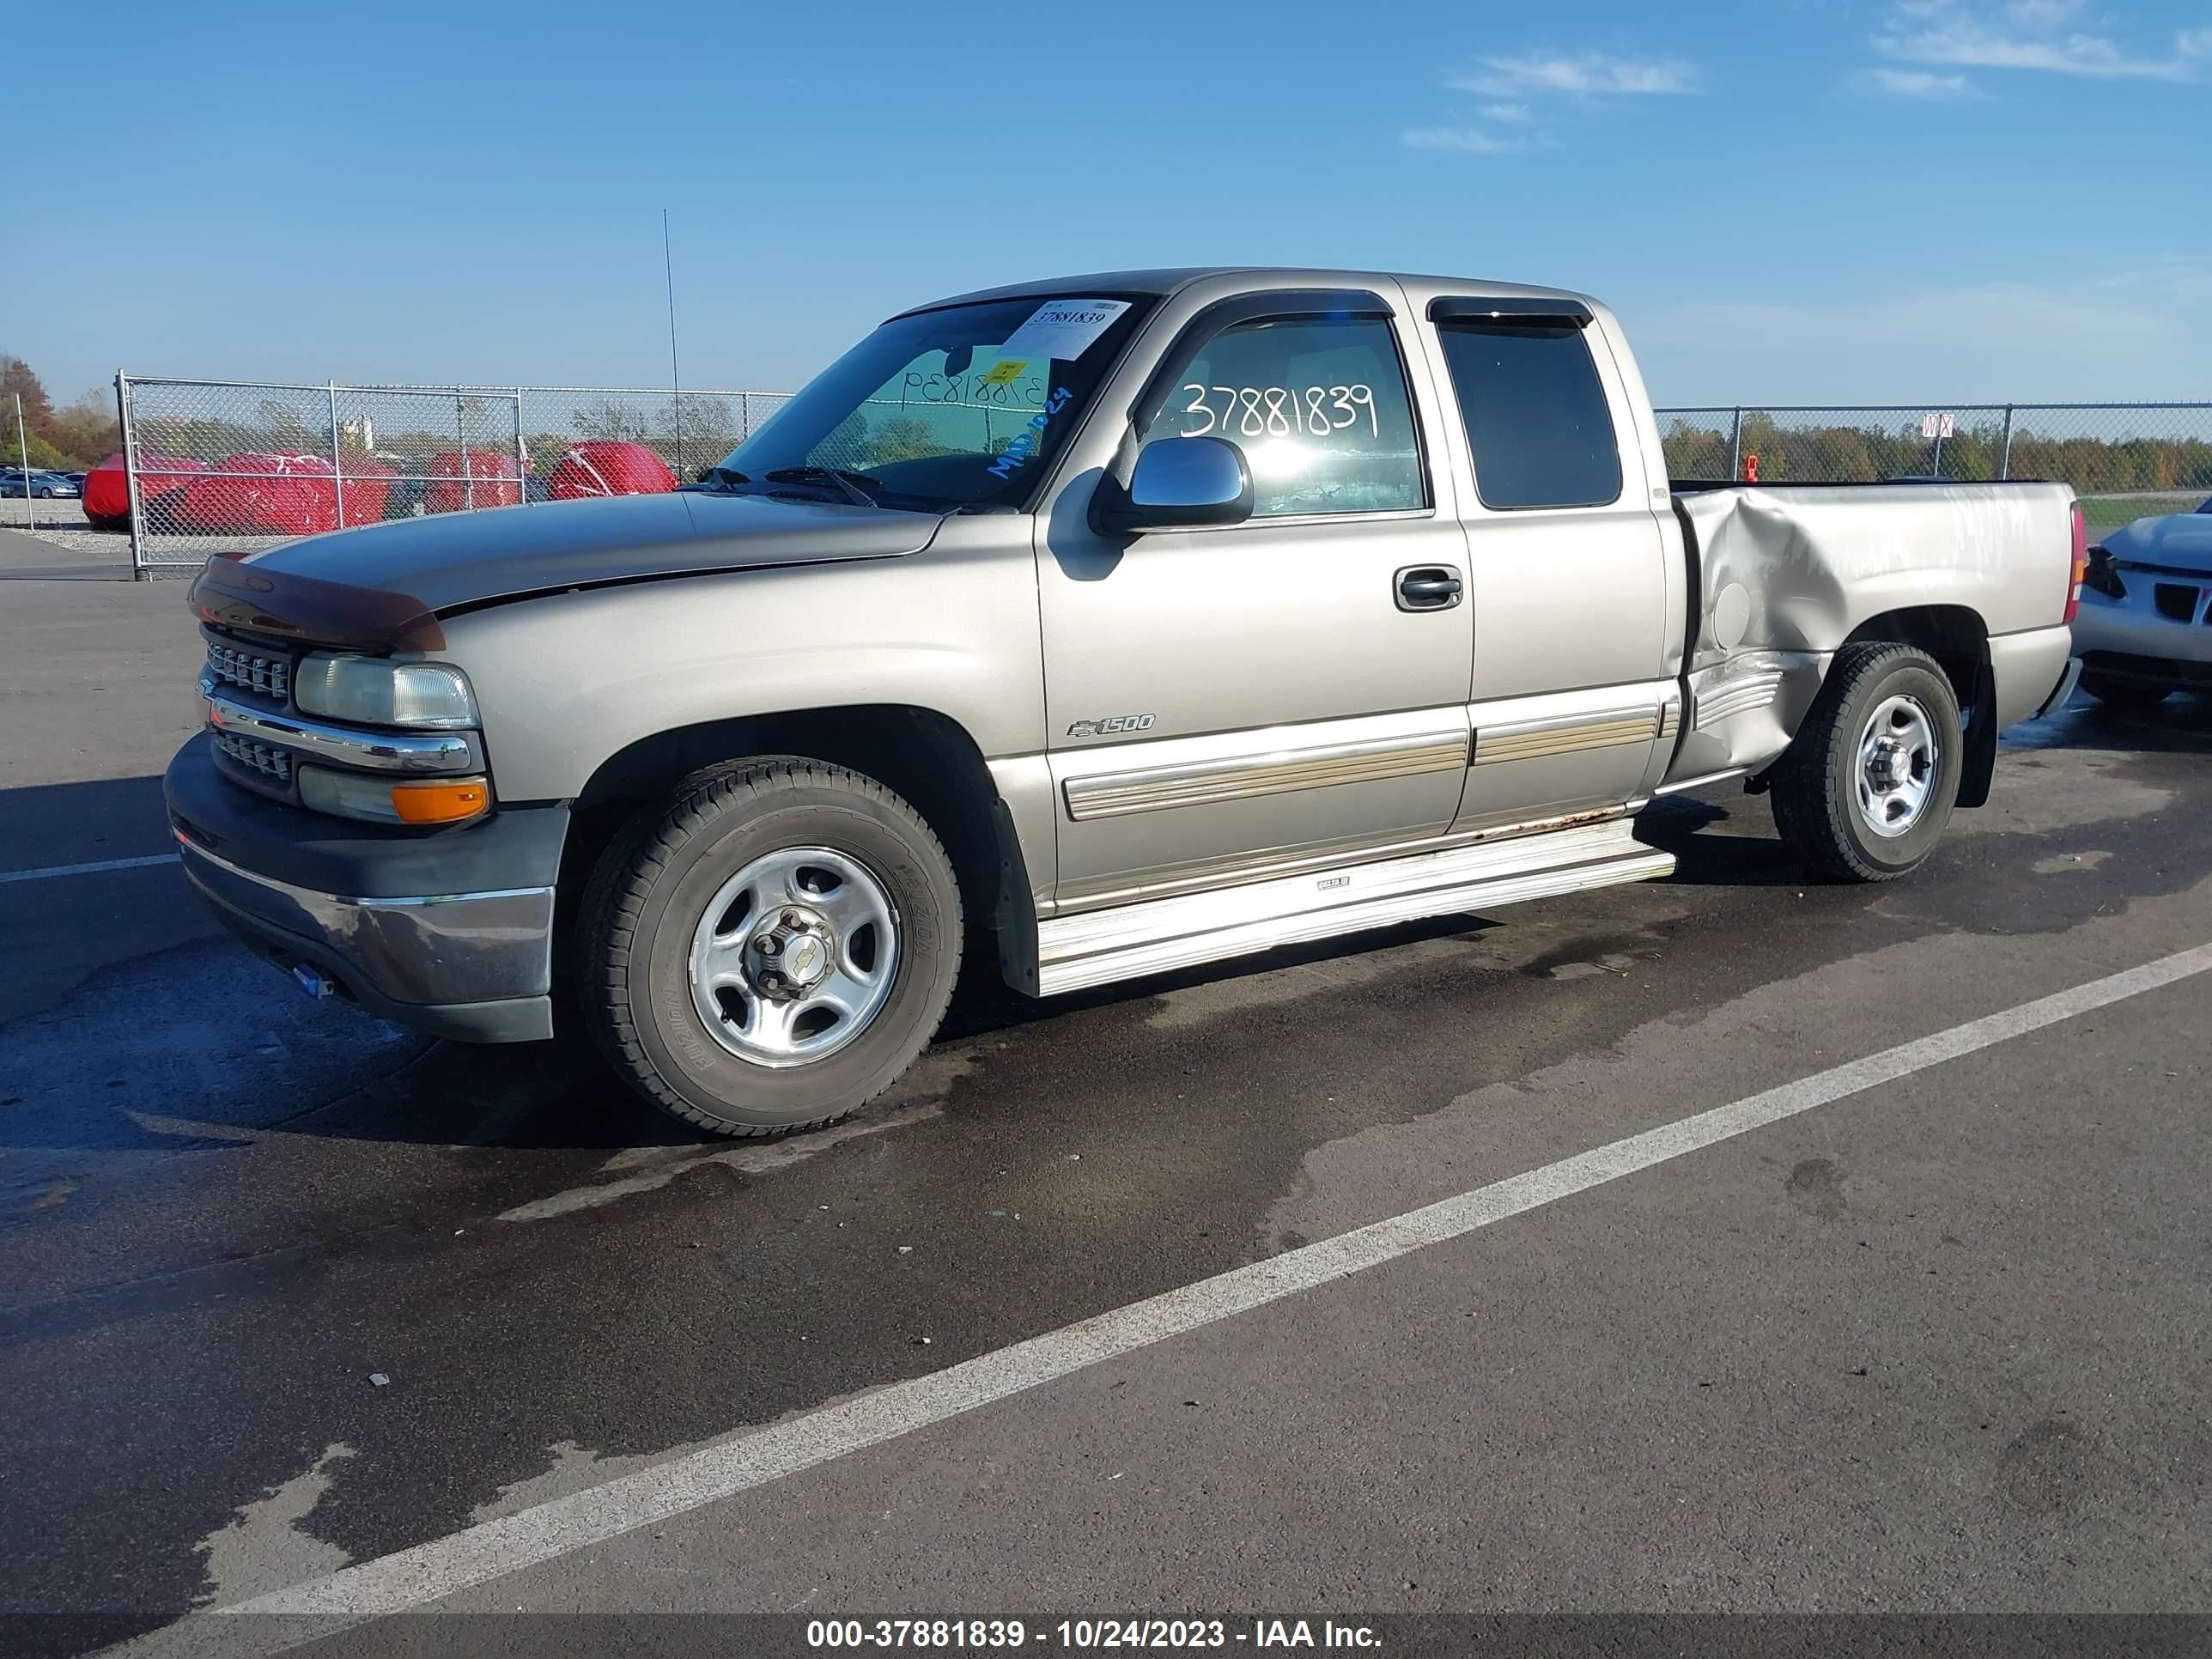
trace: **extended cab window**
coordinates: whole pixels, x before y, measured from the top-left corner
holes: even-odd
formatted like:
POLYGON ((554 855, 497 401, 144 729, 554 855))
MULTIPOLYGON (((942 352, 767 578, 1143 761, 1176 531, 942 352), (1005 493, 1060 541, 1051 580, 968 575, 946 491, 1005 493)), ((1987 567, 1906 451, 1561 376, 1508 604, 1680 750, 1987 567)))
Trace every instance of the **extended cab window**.
POLYGON ((1583 327, 1559 319, 1446 319, 1437 326, 1471 447, 1478 493, 1485 506, 1494 509, 1595 506, 1612 503, 1620 496, 1622 477, 1617 436, 1583 327))
POLYGON ((1240 445, 1254 477, 1256 518, 1419 509, 1427 504, 1425 483, 1401 361, 1390 325, 1384 319, 1308 317, 1239 321, 1201 340, 1181 364, 1162 402, 1144 428, 1144 439, 1212 434, 1240 445))

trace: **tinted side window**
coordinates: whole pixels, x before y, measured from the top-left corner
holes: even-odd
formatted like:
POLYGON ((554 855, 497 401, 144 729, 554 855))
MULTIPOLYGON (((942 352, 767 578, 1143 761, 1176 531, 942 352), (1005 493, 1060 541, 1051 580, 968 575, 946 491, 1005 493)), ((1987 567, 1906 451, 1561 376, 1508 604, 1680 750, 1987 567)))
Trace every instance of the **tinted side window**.
POLYGON ((1618 440, 1583 329, 1564 324, 1533 320, 1448 321, 1439 324, 1441 339, 1469 439, 1479 495, 1491 508, 1588 506, 1612 503, 1620 497, 1622 482, 1618 440))
POLYGON ((1425 483, 1402 364, 1389 323, 1381 319, 1310 317, 1238 321, 1203 341, 1185 358, 1169 392, 1144 428, 1144 439, 1210 434, 1228 439, 1243 449, 1255 482, 1255 518, 1418 509, 1427 505, 1425 483))

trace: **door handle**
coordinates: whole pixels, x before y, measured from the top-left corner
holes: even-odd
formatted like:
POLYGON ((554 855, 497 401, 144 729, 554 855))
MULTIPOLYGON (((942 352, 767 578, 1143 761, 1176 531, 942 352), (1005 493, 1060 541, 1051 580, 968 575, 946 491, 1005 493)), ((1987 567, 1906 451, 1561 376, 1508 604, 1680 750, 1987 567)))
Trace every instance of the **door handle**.
POLYGON ((1408 612, 1451 608, 1460 604, 1464 585, 1456 568, 1447 566, 1409 567, 1398 571, 1394 578, 1396 608, 1408 612))

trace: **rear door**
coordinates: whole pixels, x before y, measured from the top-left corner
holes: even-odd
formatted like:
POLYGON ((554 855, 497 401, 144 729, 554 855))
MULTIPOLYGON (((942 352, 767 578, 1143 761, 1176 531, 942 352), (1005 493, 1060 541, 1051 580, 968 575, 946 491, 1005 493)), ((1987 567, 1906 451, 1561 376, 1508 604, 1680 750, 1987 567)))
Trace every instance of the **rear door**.
POLYGON ((1470 715, 1476 735, 1459 829, 1497 829, 1622 805, 1639 793, 1662 736, 1670 741, 1680 701, 1668 669, 1669 568, 1626 389, 1589 307, 1571 300, 1437 295, 1425 306, 1451 406, 1450 451, 1470 489, 1463 511, 1474 640, 1470 715))
POLYGON ((1255 514, 1237 526, 1100 537, 1072 495, 1042 520, 1039 568, 1050 760, 1059 823, 1059 903, 1079 908, 1265 876, 1414 843, 1447 830, 1458 808, 1466 767, 1472 623, 1462 598, 1434 599, 1437 575, 1463 580, 1467 547, 1425 453, 1437 396, 1418 354, 1409 358, 1401 296, 1364 290, 1249 293, 1206 307, 1180 327, 1129 410, 1137 441, 1211 434, 1239 445, 1255 478, 1255 514))

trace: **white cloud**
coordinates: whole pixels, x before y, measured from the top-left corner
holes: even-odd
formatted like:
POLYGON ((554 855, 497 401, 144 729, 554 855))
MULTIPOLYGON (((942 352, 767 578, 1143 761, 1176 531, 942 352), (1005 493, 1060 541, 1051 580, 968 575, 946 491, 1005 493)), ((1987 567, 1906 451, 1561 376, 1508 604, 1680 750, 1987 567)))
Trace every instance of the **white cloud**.
POLYGON ((1928 71, 1878 68, 1870 72, 1870 83, 1876 90, 1897 96, 1936 100, 1955 99, 1970 95, 1972 88, 1965 75, 1942 74, 1928 71))
POLYGON ((1589 52, 1575 54, 1534 52, 1518 56, 1481 58, 1477 72, 1452 78, 1449 84, 1455 88, 1494 98, 1511 99, 1549 94, 1604 96, 1689 93, 1695 89, 1697 76, 1693 65, 1674 58, 1634 59, 1589 52))
POLYGON ((2061 28, 2079 15, 2083 9, 2083 0, 2008 0, 2002 9, 2005 17, 2016 26, 2027 29, 2048 32, 2061 28))
POLYGON ((1518 141, 1502 139, 1479 129, 1465 127, 1431 127, 1406 130, 1401 133, 1401 142, 1410 148, 1489 155, 1510 153, 1523 147, 1518 141))
POLYGON ((2197 65, 2212 56, 2212 28, 2178 33, 2164 53, 2125 46, 2106 35, 2075 27, 2082 18, 2082 0, 2008 0, 1996 5, 1968 0, 1898 0, 1872 44, 1878 54, 1896 61, 1943 68, 2037 71, 2087 77, 2181 80, 2190 78, 2197 65))
POLYGON ((1474 70, 1449 77, 1446 87, 1479 98, 1474 112, 1486 125, 1450 125, 1401 131, 1401 143, 1413 148, 1475 154, 1505 154, 1548 142, 1545 119, 1565 109, 1586 108, 1606 99, 1689 93, 1696 89, 1697 72, 1693 65, 1674 58, 1632 58, 1594 52, 1568 52, 1536 49, 1519 55, 1481 58, 1474 70), (1504 137, 1488 129, 1500 126, 1526 129, 1531 137, 1504 137))

